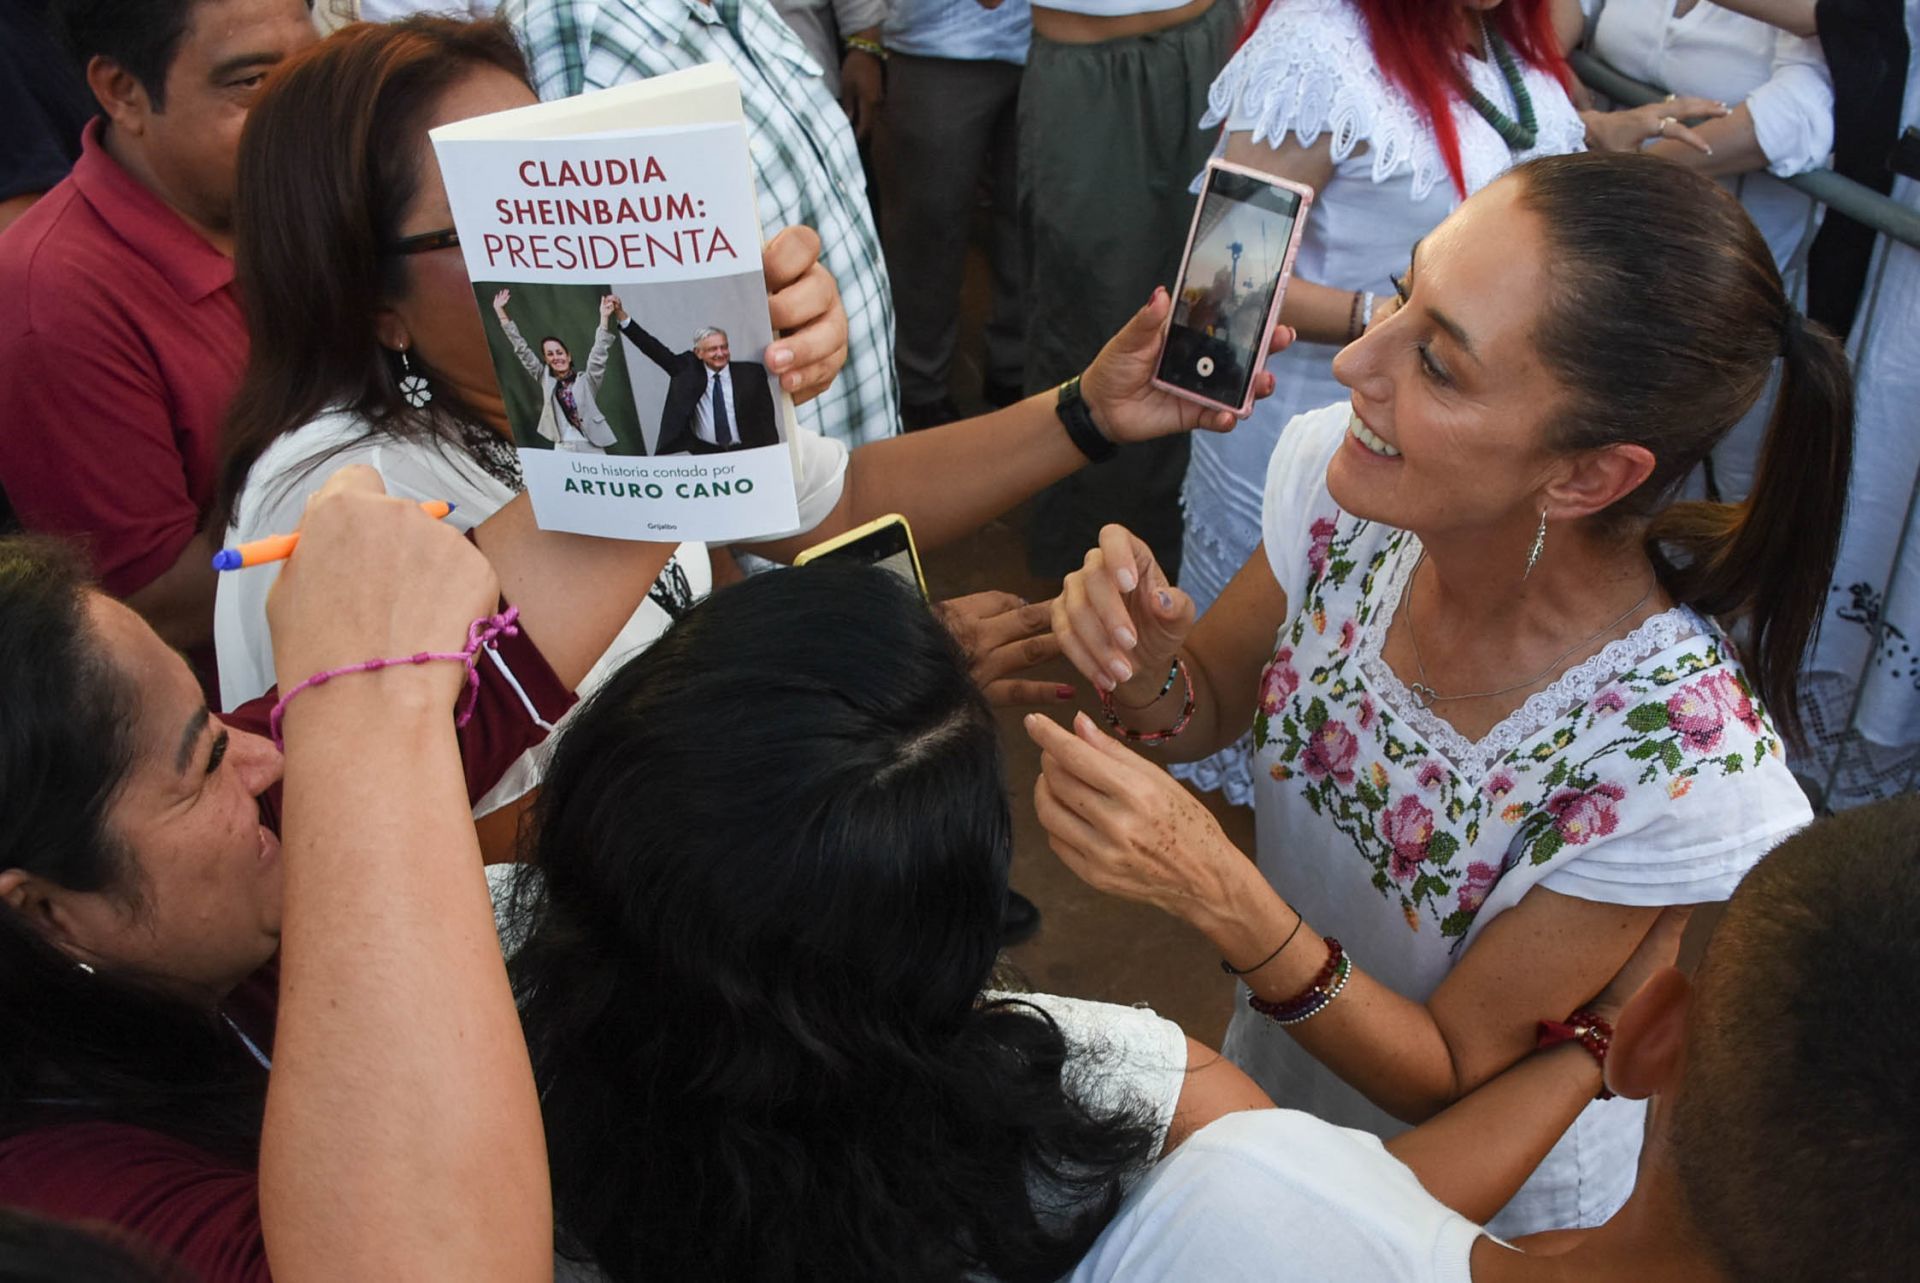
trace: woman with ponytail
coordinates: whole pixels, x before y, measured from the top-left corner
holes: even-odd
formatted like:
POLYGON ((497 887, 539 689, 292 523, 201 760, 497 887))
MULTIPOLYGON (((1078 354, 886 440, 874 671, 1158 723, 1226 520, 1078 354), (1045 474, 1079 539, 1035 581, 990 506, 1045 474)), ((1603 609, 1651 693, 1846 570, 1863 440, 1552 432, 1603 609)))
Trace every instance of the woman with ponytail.
MULTIPOLYGON (((1299 336, 1289 353, 1270 362, 1277 389, 1236 432, 1213 440, 1195 439, 1182 497, 1186 521, 1179 581, 1204 613, 1260 540, 1261 481, 1282 427, 1296 415, 1344 395, 1331 367, 1337 351, 1393 305, 1391 277, 1406 265, 1407 246, 1431 231, 1463 200, 1521 160, 1579 150, 1590 131, 1595 145, 1633 145, 1660 132, 1683 141, 1690 132, 1661 118, 1724 114, 1720 104, 1696 100, 1627 112, 1579 114, 1568 94, 1573 84, 1547 0, 1262 0, 1254 9, 1241 48, 1214 83, 1203 127, 1221 126, 1226 159, 1307 184, 1316 191, 1281 317, 1299 336)), ((1251 803, 1250 744, 1244 741, 1179 773, 1200 787, 1221 789, 1234 803, 1251 803)))
MULTIPOLYGON (((1082 719, 1074 734, 1035 716, 1028 729, 1046 753, 1036 801, 1059 854, 1095 887, 1162 906, 1206 932, 1246 987, 1223 1049, 1281 1104, 1384 1135, 1427 1117, 1547 1041, 1575 1037, 1604 1059, 1606 1024, 1577 1009, 1631 951, 1663 907, 1723 901, 1746 868, 1811 815, 1783 760, 1800 724, 1794 682, 1825 594, 1844 511, 1851 446, 1852 391, 1842 349, 1790 306, 1766 243, 1734 198, 1707 177, 1652 156, 1589 153, 1532 160, 1478 193, 1414 248, 1397 310, 1341 353, 1334 366, 1351 399, 1293 420, 1267 472, 1262 544, 1202 621, 1129 532, 1110 526, 1054 608, 1064 651, 1102 689, 1111 726, 1172 760, 1202 757, 1251 728, 1256 751, 1258 867, 1163 770, 1082 719), (1671 501, 1680 483, 1761 395, 1777 362, 1781 386, 1753 494, 1740 505, 1671 501)), ((1640 1105, 1593 1102, 1492 1227, 1503 1235, 1604 1221, 1631 1189, 1643 1122, 1640 1105)))

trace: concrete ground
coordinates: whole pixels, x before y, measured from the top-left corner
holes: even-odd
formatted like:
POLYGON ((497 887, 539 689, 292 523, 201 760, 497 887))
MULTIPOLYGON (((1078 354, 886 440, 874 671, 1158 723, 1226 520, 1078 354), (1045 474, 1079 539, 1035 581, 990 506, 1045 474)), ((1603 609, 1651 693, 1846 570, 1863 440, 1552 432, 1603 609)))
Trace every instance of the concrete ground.
MULTIPOLYGON (((1019 726, 1025 709, 1007 709, 999 713, 1015 824, 1014 887, 1039 905, 1043 923, 1033 940, 1009 952, 1008 959, 1032 989, 1107 1001, 1148 1005, 1208 1045, 1218 1046, 1230 1011, 1233 984, 1219 970, 1217 955, 1202 936, 1157 910, 1113 899, 1088 888, 1055 857, 1035 816, 1031 796, 1039 754, 1019 726)), ((936 598, 993 588, 1014 592, 1034 602, 1053 596, 1059 584, 1032 576, 1026 568, 1024 511, 1016 511, 960 542, 927 555, 924 565, 936 598)), ((954 396, 965 412, 980 413, 982 333, 988 283, 985 261, 976 247, 963 290, 960 348, 950 380, 954 396)), ((1216 794, 1205 797, 1241 849, 1252 852, 1252 812, 1222 804, 1216 794)), ((1097 713, 1090 688, 1062 661, 1037 674, 1075 684, 1084 693, 1079 705, 1097 713)), ((1073 709, 1059 704, 1045 711, 1066 721, 1073 709)))

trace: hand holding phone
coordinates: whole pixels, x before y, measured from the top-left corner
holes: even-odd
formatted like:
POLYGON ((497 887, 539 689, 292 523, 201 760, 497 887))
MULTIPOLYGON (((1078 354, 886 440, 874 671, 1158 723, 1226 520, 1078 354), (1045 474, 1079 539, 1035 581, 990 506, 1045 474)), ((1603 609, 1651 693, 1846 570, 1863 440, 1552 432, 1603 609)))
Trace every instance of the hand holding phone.
POLYGON ((1173 306, 1152 385, 1179 397, 1245 417, 1253 404, 1255 378, 1263 363, 1268 337, 1277 321, 1313 191, 1308 187, 1217 159, 1209 162, 1174 293, 1173 306))
POLYGON ((851 560, 864 565, 877 565, 898 575, 917 588, 923 598, 928 596, 926 583, 908 523, 901 514, 888 514, 803 550, 793 561, 796 566, 827 558, 851 560))

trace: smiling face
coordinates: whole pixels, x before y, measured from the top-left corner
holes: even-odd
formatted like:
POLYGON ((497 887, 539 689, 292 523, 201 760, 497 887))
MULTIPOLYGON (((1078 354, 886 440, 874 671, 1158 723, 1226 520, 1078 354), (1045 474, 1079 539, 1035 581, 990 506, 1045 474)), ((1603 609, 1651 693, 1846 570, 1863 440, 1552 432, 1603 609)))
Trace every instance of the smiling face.
POLYGON ((543 359, 548 367, 556 377, 565 377, 572 369, 572 358, 566 346, 558 340, 550 338, 543 341, 542 346, 543 359))
POLYGON ((59 930, 71 952, 121 971, 147 975, 189 999, 217 1000, 271 958, 279 944, 282 881, 279 840, 261 823, 258 797, 281 778, 282 756, 268 739, 226 727, 211 716, 190 667, 133 611, 102 594, 92 593, 87 608, 96 643, 118 668, 137 699, 131 731, 132 764, 107 811, 106 832, 130 858, 129 883, 117 892, 61 893, 59 930))
POLYGON ((1531 532, 1547 488, 1564 476, 1568 461, 1547 447, 1547 428, 1565 402, 1565 391, 1535 351, 1530 335, 1552 284, 1546 248, 1538 218, 1520 205, 1517 184, 1507 179, 1476 194, 1417 246, 1402 288, 1407 302, 1336 356, 1333 372, 1352 391, 1350 433, 1328 468, 1329 491, 1347 512, 1432 536, 1519 526, 1531 532))
POLYGON ((728 339, 725 333, 716 331, 700 340, 694 347, 695 354, 709 369, 717 372, 725 368, 731 359, 728 339))

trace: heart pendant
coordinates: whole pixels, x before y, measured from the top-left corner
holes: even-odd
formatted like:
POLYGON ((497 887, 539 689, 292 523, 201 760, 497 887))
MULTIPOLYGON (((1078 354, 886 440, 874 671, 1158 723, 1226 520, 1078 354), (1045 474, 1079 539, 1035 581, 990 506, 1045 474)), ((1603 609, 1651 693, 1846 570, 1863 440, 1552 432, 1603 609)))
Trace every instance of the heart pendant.
POLYGON ((1421 682, 1416 682, 1409 685, 1409 690, 1418 705, 1423 711, 1430 709, 1431 705, 1437 697, 1437 691, 1421 682))

